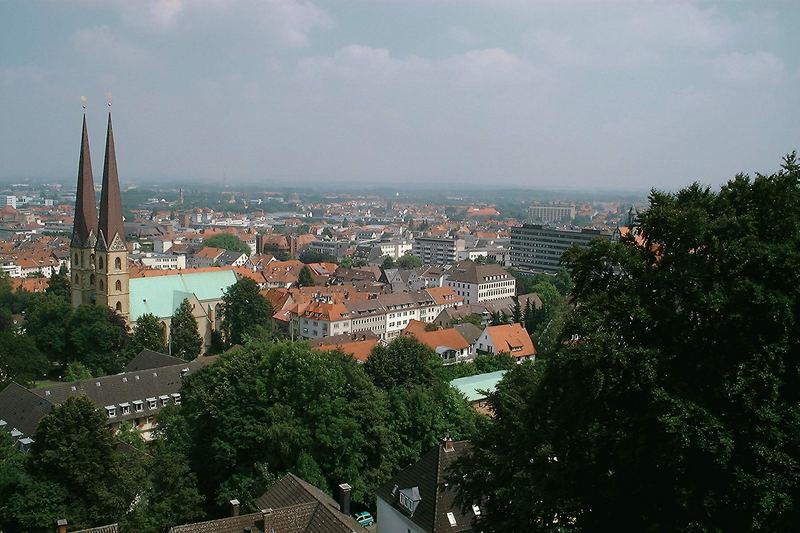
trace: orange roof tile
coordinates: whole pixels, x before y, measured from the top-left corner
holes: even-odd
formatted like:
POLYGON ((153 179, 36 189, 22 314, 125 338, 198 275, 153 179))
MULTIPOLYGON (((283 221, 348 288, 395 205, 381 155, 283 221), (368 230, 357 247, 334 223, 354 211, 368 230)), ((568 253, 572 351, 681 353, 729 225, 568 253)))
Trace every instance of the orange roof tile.
POLYGON ((497 353, 505 352, 516 358, 533 356, 537 353, 533 341, 521 324, 515 323, 487 327, 487 332, 497 353))

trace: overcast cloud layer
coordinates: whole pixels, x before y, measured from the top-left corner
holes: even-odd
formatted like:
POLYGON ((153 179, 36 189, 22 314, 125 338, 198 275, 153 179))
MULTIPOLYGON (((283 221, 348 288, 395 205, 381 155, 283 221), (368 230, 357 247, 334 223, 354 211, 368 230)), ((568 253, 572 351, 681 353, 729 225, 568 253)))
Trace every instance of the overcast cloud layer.
POLYGON ((101 170, 106 92, 112 92, 118 158, 123 182, 153 181, 308 182, 428 182, 523 185, 532 187, 673 188, 696 179, 715 185, 742 171, 772 171, 783 153, 800 147, 800 4, 796 2, 594 2, 499 0, 364 0, 314 1, 274 0, 110 0, 18 1, 0 2, 0 95, 5 106, 0 121, 0 179, 65 178, 76 173, 80 125, 80 95, 89 96, 88 114, 96 174, 101 170))

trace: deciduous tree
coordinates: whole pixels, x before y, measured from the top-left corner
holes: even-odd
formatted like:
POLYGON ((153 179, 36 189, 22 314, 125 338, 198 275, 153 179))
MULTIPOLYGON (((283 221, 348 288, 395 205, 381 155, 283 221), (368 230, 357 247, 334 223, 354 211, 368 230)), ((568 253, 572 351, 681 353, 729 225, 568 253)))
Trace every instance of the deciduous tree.
POLYGON ((255 281, 249 278, 242 278, 228 288, 223 297, 223 329, 227 343, 233 345, 242 343, 246 334, 256 327, 260 327, 267 331, 271 331, 272 308, 269 302, 259 294, 259 288, 255 281))
POLYGON ((198 326, 193 314, 192 307, 188 299, 184 299, 174 314, 171 321, 170 328, 170 353, 175 356, 188 361, 194 359, 201 353, 203 345, 203 340, 198 331, 198 326))

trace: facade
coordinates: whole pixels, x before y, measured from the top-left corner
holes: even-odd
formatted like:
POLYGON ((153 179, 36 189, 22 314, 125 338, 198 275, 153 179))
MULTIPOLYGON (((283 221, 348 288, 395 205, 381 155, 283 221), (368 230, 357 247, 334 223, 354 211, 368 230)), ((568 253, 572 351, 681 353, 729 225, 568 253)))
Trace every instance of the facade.
POLYGON ((458 300, 448 297, 452 293, 440 292, 434 295, 425 290, 413 292, 385 294, 362 300, 349 300, 342 303, 313 302, 306 307, 292 309, 290 321, 290 333, 293 338, 313 339, 349 333, 371 332, 381 340, 388 341, 399 335, 411 321, 432 322, 444 308, 453 306, 458 300))
POLYGON ((116 311, 129 322, 129 289, 128 252, 122 215, 121 198, 111 117, 109 112, 99 218, 95 208, 95 197, 86 123, 84 115, 80 153, 73 233, 70 251, 72 267, 72 305, 90 304, 105 305, 116 311))
POLYGON ((434 264, 443 265, 455 263, 458 260, 459 254, 465 250, 465 241, 461 239, 442 237, 416 237, 413 242, 412 253, 420 258, 424 264, 434 264))
POLYGON ((598 238, 612 240, 612 233, 592 229, 570 230, 559 229, 535 224, 525 224, 511 229, 511 265, 521 271, 556 273, 560 268, 560 262, 562 254, 573 245, 584 247, 593 239, 598 238))
POLYGON ((517 323, 492 326, 487 326, 482 333, 477 342, 477 353, 494 354, 506 353, 515 359, 517 363, 527 360, 534 360, 537 352, 532 340, 530 336, 521 324, 517 323))
POLYGON ((457 295, 463 297, 465 304, 472 304, 512 297, 516 294, 516 280, 501 266, 494 264, 483 265, 469 261, 465 261, 456 265, 449 271, 445 280, 445 286, 452 288, 457 295))
POLYGON ((177 255, 153 252, 148 252, 139 255, 136 259, 143 265, 150 269, 163 270, 179 270, 186 269, 186 255, 177 255))
POLYGON ((554 205, 531 205, 528 210, 529 217, 532 222, 551 223, 555 223, 566 220, 570 221, 574 219, 576 214, 576 210, 575 206, 554 205))
POLYGON ((17 208, 17 197, 14 195, 4 195, 0 197, 0 206, 9 206, 15 209, 17 208))

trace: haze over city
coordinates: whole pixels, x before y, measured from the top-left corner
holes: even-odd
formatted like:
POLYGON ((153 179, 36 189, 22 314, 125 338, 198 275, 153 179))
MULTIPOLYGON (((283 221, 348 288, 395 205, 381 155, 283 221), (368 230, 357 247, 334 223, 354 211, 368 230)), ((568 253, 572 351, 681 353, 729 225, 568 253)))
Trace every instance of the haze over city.
POLYGON ((792 149, 800 134, 800 67, 798 63, 800 8, 793 2, 746 3, 660 2, 390 1, 158 1, 86 1, 4 3, 0 8, 0 91, 5 107, 0 125, 0 180, 72 179, 75 170, 81 95, 88 96, 87 116, 93 154, 102 154, 106 93, 112 93, 123 187, 150 181, 316 184, 365 183, 381 185, 432 183, 644 190, 654 187, 675 189, 696 179, 716 186, 740 171, 773 171, 781 155, 792 149))

